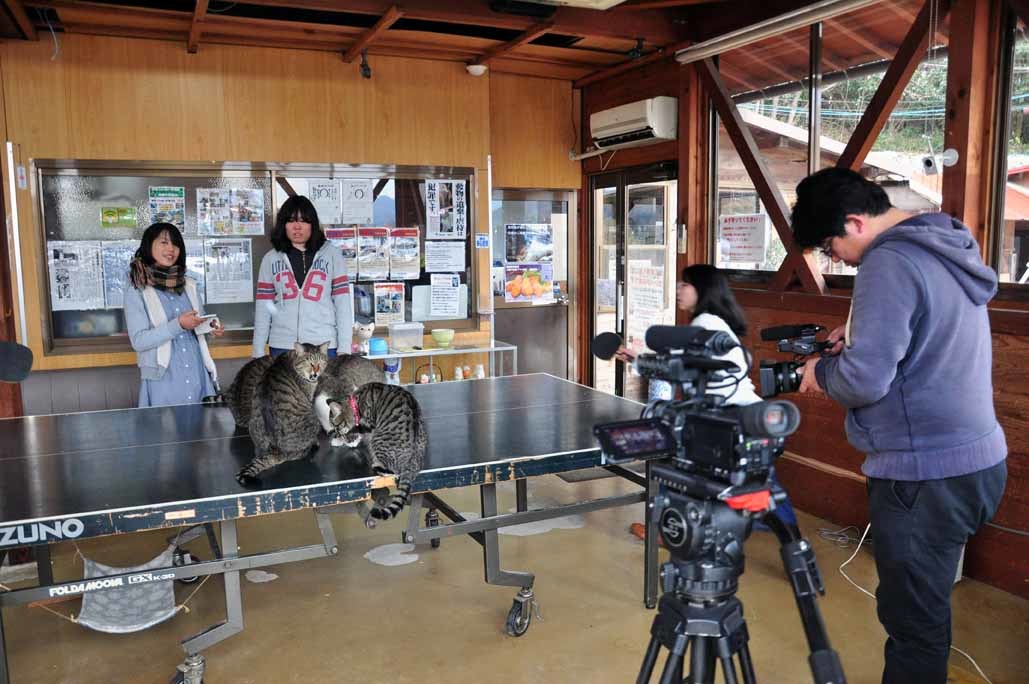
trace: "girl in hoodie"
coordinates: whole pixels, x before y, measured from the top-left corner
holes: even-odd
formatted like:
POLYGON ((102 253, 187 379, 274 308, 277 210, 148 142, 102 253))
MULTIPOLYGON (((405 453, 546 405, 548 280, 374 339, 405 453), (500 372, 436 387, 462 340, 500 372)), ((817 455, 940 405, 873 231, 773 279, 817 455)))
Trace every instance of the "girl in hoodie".
POLYGON ((136 352, 141 375, 138 406, 144 407, 198 402, 217 393, 217 370, 207 348, 206 334, 221 336, 224 331, 216 318, 205 318, 197 294, 195 282, 186 275, 186 248, 179 229, 171 223, 154 223, 146 229, 130 266, 129 280, 132 286, 124 293, 124 310, 130 343, 136 352))
POLYGON ((292 196, 285 201, 278 212, 271 239, 274 249, 266 254, 261 262, 257 286, 252 357, 264 357, 266 343, 273 357, 293 348, 296 343, 320 344, 328 342, 328 355, 333 358, 338 350, 349 354, 352 345, 353 310, 351 289, 340 250, 327 240, 320 226, 316 210, 310 200, 303 196, 292 196))

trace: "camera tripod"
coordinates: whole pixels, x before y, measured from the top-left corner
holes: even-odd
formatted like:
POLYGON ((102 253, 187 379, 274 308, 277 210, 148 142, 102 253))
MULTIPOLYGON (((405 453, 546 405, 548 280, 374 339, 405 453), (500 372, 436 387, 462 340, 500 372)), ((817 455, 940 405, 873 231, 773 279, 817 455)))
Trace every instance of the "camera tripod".
POLYGON ((721 500, 712 497, 712 482, 663 464, 654 464, 651 477, 661 488, 651 508, 672 557, 662 568, 663 590, 637 684, 649 684, 662 647, 669 650, 659 684, 714 684, 716 666, 720 663, 726 684, 755 684, 756 679, 748 645, 749 637, 741 603, 735 595, 744 566, 743 543, 750 530, 751 520, 743 516, 738 509, 749 506, 756 513, 764 500, 763 521, 778 536, 784 568, 791 584, 810 649, 809 664, 816 684, 846 684, 838 655, 832 650, 815 599, 824 589, 812 550, 795 525, 787 525, 768 509, 768 499, 777 495, 767 490, 752 491, 749 498, 721 500), (741 679, 737 678, 735 661, 739 660, 741 679), (684 669, 689 655, 689 670, 684 669))

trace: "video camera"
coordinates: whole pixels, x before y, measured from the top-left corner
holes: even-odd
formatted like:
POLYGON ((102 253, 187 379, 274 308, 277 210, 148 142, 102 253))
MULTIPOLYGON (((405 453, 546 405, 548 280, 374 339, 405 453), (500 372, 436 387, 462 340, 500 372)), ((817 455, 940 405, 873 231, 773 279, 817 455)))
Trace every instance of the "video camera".
POLYGON ((817 324, 808 323, 767 328, 760 331, 760 336, 763 341, 777 341, 777 351, 795 354, 794 360, 779 362, 761 360, 759 372, 760 395, 765 398, 773 397, 779 394, 797 391, 800 387, 801 377, 796 371, 804 364, 804 357, 823 353, 832 347, 833 343, 827 340, 820 341, 816 340, 817 334, 827 329, 817 324))
MULTIPOLYGON (((651 401, 644 409, 640 420, 596 425, 593 431, 601 446, 605 463, 618 464, 641 459, 671 459, 676 468, 715 481, 711 486, 702 485, 698 488, 707 494, 724 490, 725 486, 764 485, 776 458, 782 451, 785 438, 799 426, 799 412, 792 403, 785 401, 760 402, 745 406, 725 406, 726 397, 719 394, 707 394, 707 388, 730 388, 738 382, 732 374, 740 372, 738 365, 720 358, 739 345, 728 333, 689 326, 653 326, 646 331, 646 345, 655 352, 638 354, 633 365, 641 376, 670 382, 682 387, 683 399, 651 401)), ((620 344, 620 338, 612 333, 603 333, 594 340, 593 351, 599 358, 611 358, 620 344)))
MULTIPOLYGON (((605 465, 610 467, 630 461, 646 460, 648 490, 645 553, 648 563, 656 563, 658 535, 671 554, 660 570, 662 594, 637 682, 649 682, 662 647, 669 651, 660 682, 714 682, 716 666, 721 664, 725 682, 756 683, 741 601, 735 596, 744 566, 744 542, 751 533, 754 519, 759 518, 778 536, 784 568, 794 594, 810 650, 809 664, 817 684, 846 684, 838 655, 831 648, 814 598, 825 591, 810 543, 802 538, 796 524, 784 522, 772 510, 787 496, 773 477, 775 460, 783 451, 785 438, 799 427, 799 410, 789 401, 762 401, 744 406, 727 406, 741 369, 723 357, 740 345, 729 333, 688 326, 653 326, 646 331, 645 343, 654 352, 637 355, 633 363, 640 376, 672 383, 681 389, 682 397, 649 401, 638 420, 595 425, 594 433, 600 444, 605 465), (735 660, 739 661, 742 679, 736 679, 735 660)), ((803 326, 803 334, 784 334, 778 349, 804 355, 829 348, 814 338, 819 326, 803 326)), ((623 345, 619 335, 604 332, 593 340, 592 351, 598 358, 611 359, 623 345)), ((652 608, 650 589, 645 589, 647 605, 652 608)))

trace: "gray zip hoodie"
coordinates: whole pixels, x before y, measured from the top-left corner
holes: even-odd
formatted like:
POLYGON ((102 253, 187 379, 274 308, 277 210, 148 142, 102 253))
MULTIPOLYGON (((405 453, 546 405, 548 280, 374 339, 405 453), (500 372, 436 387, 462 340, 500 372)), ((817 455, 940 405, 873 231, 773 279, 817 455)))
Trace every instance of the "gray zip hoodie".
POLYGON ((905 480, 927 480, 958 476, 988 468, 1002 461, 1008 453, 1005 438, 994 412, 992 378, 992 343, 986 304, 997 291, 997 274, 983 263, 977 243, 964 225, 944 213, 917 215, 886 230, 873 241, 863 255, 854 286, 847 345, 839 356, 824 358, 816 365, 816 377, 828 396, 847 407, 846 431, 850 444, 867 455, 861 470, 870 477, 905 480))

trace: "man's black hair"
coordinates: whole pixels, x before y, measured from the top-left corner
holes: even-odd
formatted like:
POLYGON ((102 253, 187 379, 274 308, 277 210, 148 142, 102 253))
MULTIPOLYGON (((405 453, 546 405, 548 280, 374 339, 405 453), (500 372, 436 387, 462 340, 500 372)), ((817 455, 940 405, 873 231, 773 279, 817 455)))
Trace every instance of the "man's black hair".
POLYGON ((845 223, 848 215, 880 216, 892 207, 887 193, 877 184, 866 179, 857 172, 843 168, 829 168, 818 171, 798 183, 796 194, 797 198, 792 210, 791 225, 796 242, 803 248, 820 247, 827 238, 846 235, 845 223))

